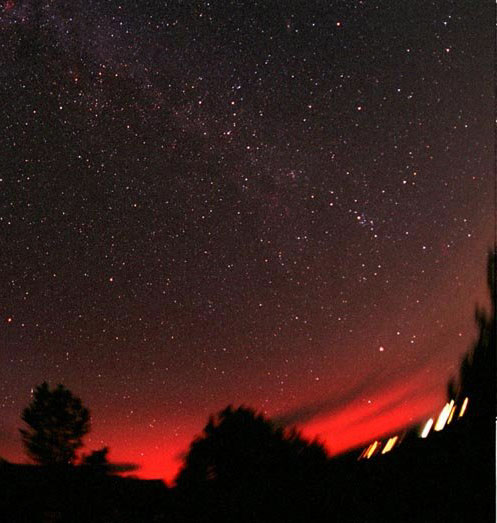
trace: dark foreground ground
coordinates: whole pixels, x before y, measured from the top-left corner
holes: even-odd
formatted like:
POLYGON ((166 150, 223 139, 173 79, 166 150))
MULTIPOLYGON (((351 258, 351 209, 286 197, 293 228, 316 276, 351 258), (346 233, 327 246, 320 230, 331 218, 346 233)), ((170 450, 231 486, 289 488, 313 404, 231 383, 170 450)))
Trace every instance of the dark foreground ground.
POLYGON ((55 469, 10 464, 4 461, 0 465, 0 522, 214 522, 288 522, 292 521, 339 522, 495 522, 495 425, 493 419, 478 423, 462 420, 426 439, 419 439, 414 433, 408 434, 401 445, 387 454, 358 461, 356 453, 329 460, 325 467, 295 473, 295 477, 282 477, 275 466, 274 473, 249 478, 241 472, 230 476, 228 481, 213 474, 200 483, 180 488, 168 488, 163 482, 127 479, 82 467, 55 469))

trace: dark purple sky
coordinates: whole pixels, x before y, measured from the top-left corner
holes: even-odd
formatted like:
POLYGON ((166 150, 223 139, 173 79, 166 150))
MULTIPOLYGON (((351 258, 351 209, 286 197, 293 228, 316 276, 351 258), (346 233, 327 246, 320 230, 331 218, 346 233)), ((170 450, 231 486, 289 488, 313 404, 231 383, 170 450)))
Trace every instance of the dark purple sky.
POLYGON ((309 433, 320 434, 334 452, 426 417, 443 405, 446 384, 474 336, 473 314, 475 302, 485 303, 485 257, 494 237, 494 5, 481 2, 302 1, 136 2, 8 0, 0 4, 0 290, 0 455, 13 460, 24 459, 17 429, 32 388, 44 380, 67 385, 93 412, 93 429, 85 450, 110 445, 112 457, 142 463, 144 476, 172 476, 178 466, 175 458, 202 427, 208 415, 231 403, 246 403, 274 417, 300 422, 309 433))

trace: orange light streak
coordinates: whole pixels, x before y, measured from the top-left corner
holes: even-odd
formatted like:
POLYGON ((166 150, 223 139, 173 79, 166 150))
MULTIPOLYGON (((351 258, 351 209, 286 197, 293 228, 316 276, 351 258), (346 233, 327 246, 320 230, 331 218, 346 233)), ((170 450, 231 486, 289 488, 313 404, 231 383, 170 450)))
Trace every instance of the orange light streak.
POLYGON ((459 417, 461 417, 465 414, 469 400, 468 397, 466 397, 462 405, 459 413, 459 417))

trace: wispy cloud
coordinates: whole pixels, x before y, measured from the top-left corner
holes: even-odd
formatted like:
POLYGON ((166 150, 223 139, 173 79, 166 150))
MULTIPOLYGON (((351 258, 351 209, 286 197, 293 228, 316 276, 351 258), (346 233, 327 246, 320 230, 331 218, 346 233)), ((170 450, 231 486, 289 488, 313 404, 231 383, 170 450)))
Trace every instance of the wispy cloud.
POLYGON ((422 364, 410 369, 410 374, 406 376, 402 369, 394 369, 387 372, 381 369, 368 375, 354 386, 341 395, 334 394, 314 402, 302 405, 273 419, 276 424, 280 426, 303 425, 317 418, 333 414, 338 415, 350 406, 363 402, 365 398, 375 398, 374 402, 367 405, 364 415, 374 416, 383 411, 397 407, 401 403, 409 396, 423 392, 425 377, 424 371, 429 368, 429 361, 424 360, 422 364))

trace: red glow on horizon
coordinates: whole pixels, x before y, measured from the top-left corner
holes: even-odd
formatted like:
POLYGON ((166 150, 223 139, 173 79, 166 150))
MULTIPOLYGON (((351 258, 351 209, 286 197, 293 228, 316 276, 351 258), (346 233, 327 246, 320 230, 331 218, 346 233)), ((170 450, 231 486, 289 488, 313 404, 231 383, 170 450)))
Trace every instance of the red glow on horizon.
MULTIPOLYGON (((371 398, 371 402, 358 400, 336 411, 325 414, 299 426, 304 437, 311 440, 317 437, 325 446, 332 456, 340 454, 423 421, 439 410, 442 399, 439 392, 421 392, 424 378, 421 374, 401 383, 397 383, 379 392, 371 398)), ((143 457, 138 460, 142 467, 133 474, 144 479, 162 479, 171 484, 180 468, 182 461, 181 456, 187 449, 194 436, 202 431, 203 425, 199 425, 197 431, 190 427, 191 433, 175 442, 174 447, 158 448, 151 444, 140 447, 139 439, 128 446, 128 451, 124 452, 118 448, 117 439, 111 457, 114 461, 137 461, 136 456, 143 452, 143 457)))
POLYGON ((396 384, 378 393, 368 401, 360 400, 353 402, 341 410, 317 417, 301 427, 303 435, 310 439, 317 437, 323 442, 331 455, 336 455, 413 425, 427 417, 439 408, 441 399, 439 392, 430 392, 420 393, 423 376, 420 375, 406 382, 396 384))
MULTIPOLYGON (((419 422, 423 422, 439 411, 443 400, 443 391, 427 388, 426 375, 421 372, 412 377, 383 388, 366 398, 359 398, 341 408, 320 415, 298 426, 305 438, 311 440, 317 437, 325 446, 332 456, 345 452, 398 432, 419 422)), ((110 449, 109 460, 118 463, 133 463, 140 465, 138 469, 128 474, 143 479, 162 479, 171 485, 182 464, 183 456, 195 436, 201 433, 206 420, 193 417, 187 421, 182 420, 183 432, 173 437, 155 432, 142 432, 140 425, 129 427, 125 424, 100 425, 96 423, 85 442, 83 454, 107 445, 110 449)), ((11 442, 10 448, 2 448, 2 456, 10 461, 23 463, 28 462, 19 441, 11 442)))

